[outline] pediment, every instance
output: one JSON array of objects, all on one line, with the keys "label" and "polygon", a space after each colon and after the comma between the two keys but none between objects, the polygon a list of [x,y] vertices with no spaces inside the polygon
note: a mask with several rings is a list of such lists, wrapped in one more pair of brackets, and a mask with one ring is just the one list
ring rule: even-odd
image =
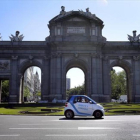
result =
[{"label": "pediment", "polygon": [[97,22],[101,24],[103,24],[103,21],[101,20],[97,17],[96,16],[95,14],[91,14],[90,12],[76,11],[69,11],[71,12],[66,12],[62,14],[60,14],[52,19],[51,21],[50,19],[50,23],[53,22],[58,22],[63,20],[68,21],[86,21],[91,20],[89,21]]},{"label": "pediment", "polygon": [[67,20],[68,21],[85,21],[85,19],[78,17],[72,17]]}]

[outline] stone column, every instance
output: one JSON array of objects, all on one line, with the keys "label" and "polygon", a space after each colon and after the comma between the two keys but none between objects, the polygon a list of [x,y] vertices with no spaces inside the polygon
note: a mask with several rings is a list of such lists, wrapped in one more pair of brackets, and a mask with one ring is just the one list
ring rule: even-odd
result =
[{"label": "stone column", "polygon": [[99,100],[98,101],[100,102],[104,102],[103,89],[103,68],[102,59],[102,55],[100,55],[97,59],[97,68],[96,66],[97,70],[97,89]]},{"label": "stone column", "polygon": [[64,66],[65,65],[64,58],[65,57],[61,57],[62,65],[62,83],[61,87],[62,91],[62,99],[65,100],[66,100],[66,70]]},{"label": "stone column", "polygon": [[91,64],[91,71],[92,77],[91,75],[92,79],[92,83],[91,86],[92,88],[91,87],[92,93],[91,97],[96,101],[98,101],[97,87],[97,67],[96,69],[97,65],[97,62],[96,57],[93,56],[91,59],[92,59]]},{"label": "stone column", "polygon": [[130,81],[132,85],[128,85],[131,86],[133,85],[135,88],[134,87],[135,91],[132,90],[132,97],[130,97],[132,101],[130,102],[140,102],[140,63],[139,56],[134,56],[133,59],[134,59],[133,64],[134,62],[134,70],[133,75],[132,72],[130,76],[132,80],[132,75],[134,77],[134,83],[133,83]]},{"label": "stone column", "polygon": [[92,93],[91,98],[96,101],[99,101],[98,87],[98,83],[97,70],[97,60],[96,56],[92,56],[91,60],[92,58],[91,65],[91,71],[92,77],[91,75],[92,79],[92,86],[91,84],[92,89]]},{"label": "stone column", "polygon": [[56,59],[54,56],[52,59],[51,57],[50,64],[50,95],[49,95],[51,100],[53,100],[55,98],[56,90],[56,65],[57,67],[56,63]]},{"label": "stone column", "polygon": [[49,100],[50,99],[49,95],[50,91],[50,59],[46,59],[48,58],[44,59],[43,64],[43,66],[41,70],[41,100]]},{"label": "stone column", "polygon": [[9,87],[10,85],[9,98],[9,103],[14,103],[12,104],[17,103],[19,103],[19,90],[18,92],[19,86],[17,82],[18,69],[17,66],[18,62],[17,64],[18,61],[17,60],[18,57],[16,56],[12,56],[11,65],[11,74],[10,79],[10,83]]},{"label": "stone column", "polygon": [[111,94],[111,77],[110,76],[111,70],[109,66],[108,59],[108,57],[106,56],[103,61],[103,87],[104,101],[102,102],[110,102],[111,98],[110,96]]},{"label": "stone column", "polygon": [[92,96],[91,96],[94,100],[98,102],[102,102],[104,98],[103,93],[103,84],[102,80],[103,82],[102,67],[102,56],[97,56],[97,53],[92,59]]},{"label": "stone column", "polygon": [[19,103],[23,103],[24,102],[23,91],[23,84],[24,80],[23,77],[25,76],[20,73],[18,73],[17,76],[17,86],[18,100],[17,98],[18,102]]},{"label": "stone column", "polygon": [[56,69],[56,95],[55,95],[57,99],[62,99],[62,61],[61,54],[59,54],[56,61],[57,61],[56,66],[57,64]]},{"label": "stone column", "polygon": [[1,104],[1,100],[2,90],[2,80],[0,78],[0,102]]},{"label": "stone column", "polygon": [[92,87],[91,83],[92,81],[92,77],[91,64],[91,59],[89,59],[88,64],[89,64],[87,69],[88,70],[84,72],[83,70],[84,74],[85,74],[85,83],[86,85],[85,86],[85,90],[87,91],[85,91],[87,96],[91,97],[92,93]]}]

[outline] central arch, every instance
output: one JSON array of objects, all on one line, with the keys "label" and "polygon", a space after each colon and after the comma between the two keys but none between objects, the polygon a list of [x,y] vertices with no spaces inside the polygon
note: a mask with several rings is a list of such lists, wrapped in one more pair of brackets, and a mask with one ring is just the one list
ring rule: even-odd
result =
[{"label": "central arch", "polygon": [[73,59],[71,60],[70,60],[66,63],[64,67],[65,71],[63,77],[64,75],[64,88],[65,86],[64,90],[63,99],[66,99],[66,75],[68,71],[72,68],[78,68],[82,70],[85,76],[85,94],[88,96],[92,95],[90,93],[90,88],[89,90],[90,86],[89,77],[90,77],[89,73],[89,69],[87,63],[84,61],[80,59]]}]

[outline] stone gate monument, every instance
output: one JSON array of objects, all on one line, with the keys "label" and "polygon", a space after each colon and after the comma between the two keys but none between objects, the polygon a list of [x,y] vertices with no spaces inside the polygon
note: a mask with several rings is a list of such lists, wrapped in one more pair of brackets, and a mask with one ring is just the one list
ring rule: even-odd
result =
[{"label": "stone gate monument", "polygon": [[42,73],[41,84],[41,96],[42,100],[47,100],[52,101],[54,98],[59,99],[66,99],[66,73],[70,68],[77,67],[84,71],[85,77],[86,94],[98,102],[110,102],[111,98],[111,87],[110,74],[112,67],[116,66],[120,66],[126,71],[127,77],[127,93],[129,102],[140,102],[140,49],[139,36],[137,36],[135,31],[133,36],[128,36],[130,41],[119,42],[115,41],[106,41],[106,38],[102,36],[102,30],[104,26],[103,21],[89,11],[88,7],[85,12],[83,11],[69,11],[68,13],[63,5],[61,8],[60,14],[50,20],[48,25],[50,32],[50,36],[46,37],[45,41],[22,41],[23,35],[19,36],[19,32],[17,32],[16,36],[11,36],[11,41],[0,41],[0,80],[6,79],[10,80],[10,84],[9,103],[21,103],[23,100],[23,82],[24,74],[25,70],[31,66],[37,66],[41,69]]}]

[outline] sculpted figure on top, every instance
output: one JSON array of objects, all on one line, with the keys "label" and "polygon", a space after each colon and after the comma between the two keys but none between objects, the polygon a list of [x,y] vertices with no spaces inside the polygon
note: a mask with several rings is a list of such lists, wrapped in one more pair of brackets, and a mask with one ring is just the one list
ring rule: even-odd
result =
[{"label": "sculpted figure on top", "polygon": [[13,43],[14,40],[15,42],[18,41],[22,41],[24,37],[22,33],[22,35],[18,35],[21,33],[18,31],[17,32],[16,30],[15,37],[12,33],[10,38],[10,35],[9,37]]},{"label": "sculpted figure on top", "polygon": [[133,36],[128,35],[128,40],[131,42],[139,42],[140,40],[140,33],[137,37],[136,35],[136,31],[137,30],[133,31]]},{"label": "sculpted figure on top", "polygon": [[[72,14],[72,12],[76,12],[72,10],[73,11],[67,11],[66,13],[65,8],[64,6],[61,6],[61,9],[60,14],[53,20],[56,20],[65,16]],[[79,14],[87,16],[91,18],[96,19],[96,15],[91,13],[89,10],[89,8],[86,8],[86,12],[85,12],[81,10],[77,11],[78,13],[79,11]]]},{"label": "sculpted figure on top", "polygon": [[65,11],[65,7],[63,6],[61,6],[61,9],[60,14],[62,15],[66,13]]}]

